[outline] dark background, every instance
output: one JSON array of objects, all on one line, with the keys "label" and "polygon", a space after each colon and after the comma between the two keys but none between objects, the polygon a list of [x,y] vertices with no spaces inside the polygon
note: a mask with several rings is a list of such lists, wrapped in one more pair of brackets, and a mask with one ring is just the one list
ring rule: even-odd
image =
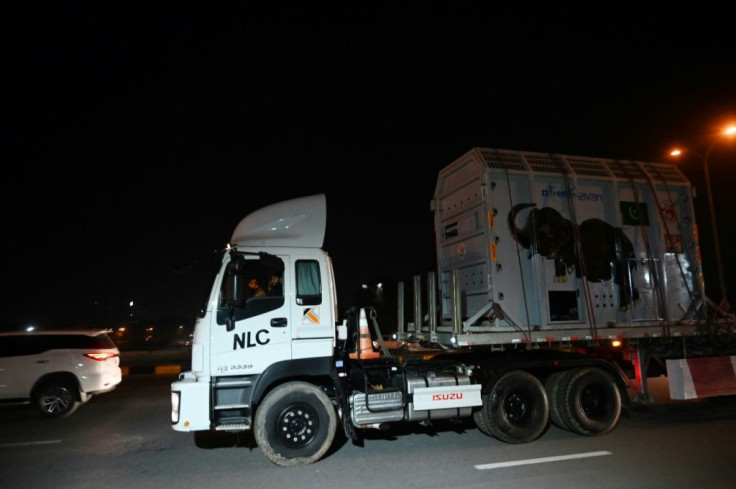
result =
[{"label": "dark background", "polygon": [[[684,10],[618,4],[592,7],[495,6],[495,2],[195,2],[11,2],[6,5],[2,33],[2,82],[4,158],[1,199],[4,254],[1,328],[114,326],[126,322],[192,325],[206,290],[211,252],[223,248],[239,220],[254,209],[282,200],[317,193],[327,194],[328,218],[325,248],[334,260],[341,307],[353,304],[361,282],[408,280],[435,267],[433,216],[429,208],[438,171],[475,146],[662,162],[673,144],[682,144],[704,155],[726,123],[736,121],[736,52],[731,17],[702,3]],[[726,281],[734,295],[733,224],[736,144],[718,142],[709,159]],[[682,168],[698,190],[697,207],[708,297],[720,299],[701,157],[685,157]]]}]

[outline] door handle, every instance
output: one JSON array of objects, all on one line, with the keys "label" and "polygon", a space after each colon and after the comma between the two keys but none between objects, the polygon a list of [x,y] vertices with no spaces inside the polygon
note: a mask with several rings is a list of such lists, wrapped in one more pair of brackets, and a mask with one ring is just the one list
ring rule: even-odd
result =
[{"label": "door handle", "polygon": [[35,363],[42,364],[48,364],[49,362],[49,360],[39,360]]},{"label": "door handle", "polygon": [[270,324],[273,327],[286,327],[287,325],[287,318],[283,317],[279,318],[275,318],[271,319]]}]

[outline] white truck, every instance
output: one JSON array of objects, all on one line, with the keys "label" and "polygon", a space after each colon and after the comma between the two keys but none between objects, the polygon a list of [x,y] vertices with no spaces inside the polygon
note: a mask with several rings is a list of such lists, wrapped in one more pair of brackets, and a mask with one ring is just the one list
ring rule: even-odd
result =
[{"label": "white truck", "polygon": [[[540,438],[550,424],[586,436],[604,435],[615,428],[626,405],[649,401],[646,381],[648,361],[653,357],[673,372],[670,388],[683,398],[736,393],[736,382],[697,389],[704,368],[734,364],[734,335],[731,317],[705,318],[707,299],[704,293],[690,183],[672,165],[481,148],[473,149],[440,171],[432,206],[435,218],[438,282],[433,272],[427,278],[425,299],[420,277],[414,277],[413,320],[407,323],[402,283],[395,328],[400,341],[422,341],[438,346],[430,353],[386,349],[372,309],[355,309],[345,318],[339,318],[331,257],[322,249],[326,223],[326,198],[322,193],[271,205],[246,216],[235,228],[212,284],[203,314],[195,322],[191,368],[172,383],[171,427],[181,432],[252,430],[262,453],[280,467],[314,463],[328,451],[338,428],[356,442],[364,431],[402,422],[431,423],[436,420],[471,417],[480,431],[508,443],[525,443]],[[247,284],[253,277],[264,283],[274,275],[281,279],[282,289],[263,296],[249,296]]]}]

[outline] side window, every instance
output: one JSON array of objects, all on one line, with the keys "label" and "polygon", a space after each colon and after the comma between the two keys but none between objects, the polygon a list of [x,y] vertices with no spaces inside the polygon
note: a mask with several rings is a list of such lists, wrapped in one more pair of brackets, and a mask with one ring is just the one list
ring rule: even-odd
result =
[{"label": "side window", "polygon": [[[217,318],[217,324],[225,324],[228,317],[232,317],[236,321],[260,315],[284,306],[284,299],[281,283],[283,277],[284,267],[283,260],[273,255],[261,254],[237,254],[233,259],[228,267],[221,287]],[[238,299],[228,304],[228,297]]]},{"label": "side window", "polygon": [[318,305],[322,303],[321,284],[321,280],[319,267],[319,263],[314,260],[298,260],[295,264],[296,290],[296,303],[299,305]]},{"label": "side window", "polygon": [[0,357],[5,357],[14,356],[17,349],[17,342],[13,336],[0,336]]},{"label": "side window", "polygon": [[55,335],[38,335],[34,341],[34,345],[37,350],[37,353],[42,353],[46,352],[50,350],[59,349],[67,349],[66,342],[62,342],[61,346],[54,337]]},{"label": "side window", "polygon": [[33,335],[20,335],[16,336],[8,336],[0,339],[0,356],[6,357],[15,356],[35,355],[44,351],[43,346],[40,342],[39,336]]},{"label": "side window", "polygon": [[85,348],[81,341],[81,337],[69,335],[55,335],[51,336],[46,336],[41,339],[44,344],[44,349],[80,349]]},{"label": "side window", "polygon": [[103,349],[112,348],[116,345],[105,335],[90,336],[79,334],[77,335],[67,335],[59,336],[55,348],[74,349]]}]

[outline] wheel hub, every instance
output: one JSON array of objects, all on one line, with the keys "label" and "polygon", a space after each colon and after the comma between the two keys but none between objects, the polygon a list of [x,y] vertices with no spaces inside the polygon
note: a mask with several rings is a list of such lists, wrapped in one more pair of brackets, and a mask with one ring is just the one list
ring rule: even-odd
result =
[{"label": "wheel hub", "polygon": [[45,410],[50,414],[54,414],[66,410],[71,402],[71,394],[65,390],[59,390],[51,394],[43,396],[41,402]]},{"label": "wheel hub", "polygon": [[524,399],[517,394],[509,395],[504,404],[504,410],[507,415],[509,420],[513,422],[517,422],[521,421],[525,417],[527,409],[526,403]]},{"label": "wheel hub", "polygon": [[317,418],[316,413],[305,407],[301,406],[287,409],[280,418],[278,425],[278,432],[281,439],[284,444],[292,448],[296,448],[308,445],[313,439],[318,430]]}]

